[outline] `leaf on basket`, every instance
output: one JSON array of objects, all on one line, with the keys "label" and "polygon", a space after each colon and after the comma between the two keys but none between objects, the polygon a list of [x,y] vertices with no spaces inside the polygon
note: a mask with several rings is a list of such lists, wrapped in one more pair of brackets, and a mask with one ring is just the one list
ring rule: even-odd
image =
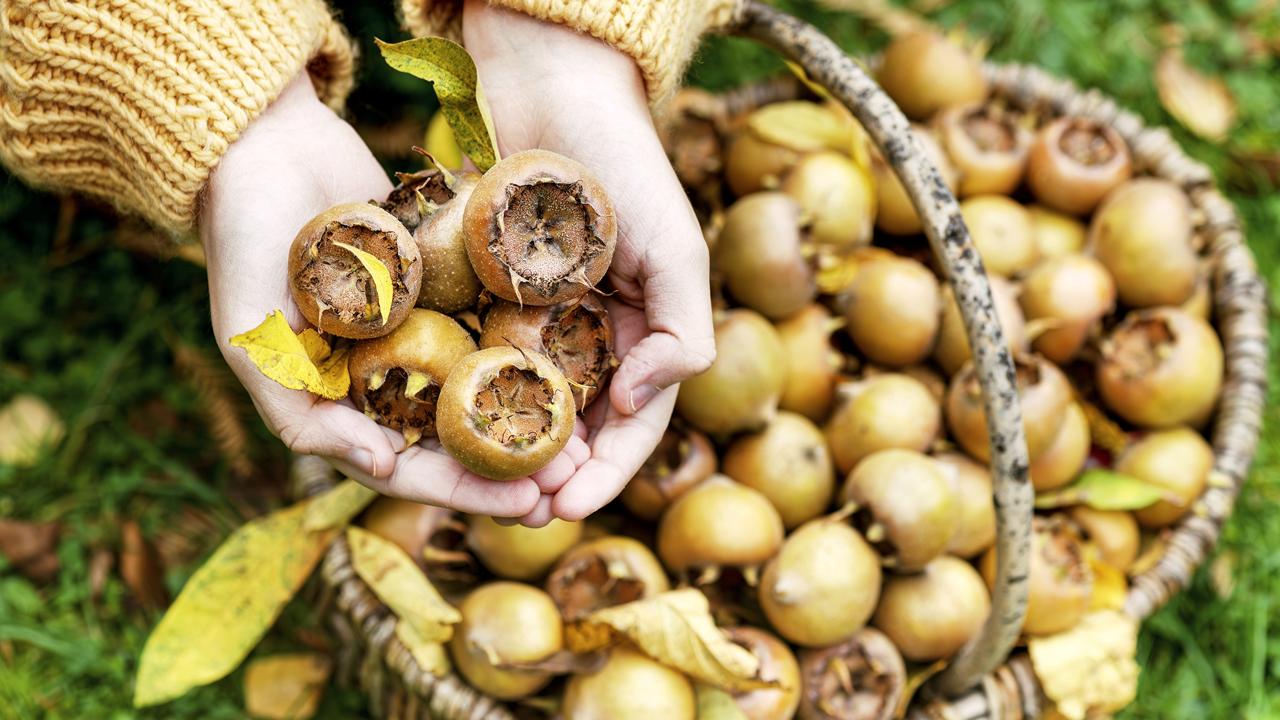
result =
[{"label": "leaf on basket", "polygon": [[426,37],[393,44],[375,40],[384,59],[392,68],[432,83],[443,113],[453,132],[456,142],[482,173],[498,162],[499,156],[494,128],[487,101],[478,79],[474,61],[462,46],[440,37]]},{"label": "leaf on basket", "polygon": [[304,529],[311,531],[343,528],[378,496],[378,493],[352,480],[346,480],[316,498],[308,507],[304,516]]},{"label": "leaf on basket", "polygon": [[926,666],[918,666],[908,672],[894,717],[900,719],[906,717],[907,711],[916,695],[924,685],[928,681],[947,667],[946,660],[940,660]]},{"label": "leaf on basket", "polygon": [[268,315],[258,327],[230,338],[230,345],[244,349],[253,363],[267,377],[289,389],[304,390],[328,399],[340,399],[347,396],[350,382],[346,361],[347,349],[331,350],[327,342],[317,333],[309,328],[296,335],[279,309]]},{"label": "leaf on basket", "polygon": [[585,652],[602,647],[620,638],[629,640],[645,653],[659,662],[677,669],[696,680],[727,691],[736,692],[773,686],[770,682],[757,679],[759,664],[757,658],[746,649],[732,642],[714,623],[707,598],[698,590],[690,588],[661,593],[644,599],[596,611],[582,621],[571,626],[570,649],[576,652]]},{"label": "leaf on basket", "polygon": [[1147,507],[1160,500],[1178,500],[1168,497],[1164,489],[1128,475],[1101,468],[1086,470],[1074,483],[1066,487],[1037,495],[1034,506],[1039,509],[1048,509],[1082,504],[1098,510],[1137,510]]},{"label": "leaf on basket", "polygon": [[1047,696],[1057,704],[1058,711],[1071,720],[1082,720],[1091,714],[1116,712],[1132,701],[1136,693],[1139,667],[1135,659],[1138,625],[1133,618],[1122,612],[1114,610],[1098,610],[1089,613],[1073,630],[1047,637],[1029,639],[1028,646],[1031,662]]},{"label": "leaf on basket", "polygon": [[731,695],[727,692],[718,688],[699,683],[696,687],[697,711],[696,716],[698,720],[748,720],[747,716],[736,703]]},{"label": "leaf on basket", "polygon": [[449,673],[452,667],[443,642],[426,640],[407,620],[399,619],[395,627],[395,635],[410,653],[419,667],[424,671],[439,678]]},{"label": "leaf on basket", "polygon": [[393,291],[392,280],[390,271],[380,259],[370,253],[343,242],[334,241],[333,244],[352,253],[370,275],[374,284],[382,325],[385,326],[389,318],[393,300]]},{"label": "leaf on basket", "polygon": [[191,689],[220,679],[235,669],[263,636],[317,564],[338,530],[309,532],[304,529],[304,517],[314,497],[244,524],[223,542],[205,564],[196,571],[148,639],[141,657],[135,686],[134,705],[139,708],[175,699]]},{"label": "leaf on basket", "polygon": [[1155,83],[1161,103],[1175,119],[1193,133],[1203,138],[1216,142],[1223,141],[1237,120],[1237,102],[1222,78],[1204,74],[1187,64],[1180,48],[1175,47],[1164,50],[1155,66]]},{"label": "leaf on basket", "polygon": [[846,153],[851,151],[855,138],[854,127],[823,105],[807,101],[787,101],[764,106],[751,114],[748,123],[752,132],[768,142],[802,152],[828,149]]},{"label": "leaf on basket", "polygon": [[443,598],[422,571],[400,547],[363,528],[352,526],[347,528],[347,537],[350,549],[352,567],[382,601],[397,615],[401,622],[408,622],[422,639],[429,642],[444,642],[452,637],[453,625],[461,621],[460,613]]},{"label": "leaf on basket", "polygon": [[1086,558],[1090,566],[1093,580],[1090,609],[1095,610],[1118,610],[1123,607],[1128,590],[1128,584],[1124,573],[1104,560],[1096,547],[1091,545],[1086,549]]},{"label": "leaf on basket", "polygon": [[332,663],[326,655],[314,653],[297,653],[272,656],[253,660],[247,666],[244,682],[245,708],[248,715],[267,720],[304,720],[315,715],[332,669]]}]

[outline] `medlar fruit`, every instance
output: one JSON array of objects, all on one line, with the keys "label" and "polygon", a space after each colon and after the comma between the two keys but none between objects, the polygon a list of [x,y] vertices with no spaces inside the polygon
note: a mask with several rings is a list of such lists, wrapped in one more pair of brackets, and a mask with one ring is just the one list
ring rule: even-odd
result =
[{"label": "medlar fruit", "polygon": [[897,709],[902,700],[906,683],[906,668],[900,652],[883,633],[867,626],[843,642],[826,648],[803,650],[800,655],[803,692],[799,713],[801,720],[890,720],[897,717]]},{"label": "medlar fruit", "polygon": [[979,102],[985,98],[988,90],[980,61],[975,55],[938,33],[930,31],[917,31],[900,36],[891,42],[884,52],[878,79],[884,89],[907,116],[915,120],[927,119],[940,109],[950,106]]},{"label": "medlar fruit", "polygon": [[1140,177],[1123,184],[1108,194],[1094,217],[1089,229],[1089,243],[1093,253],[1114,279],[1121,302],[1131,307],[1149,307],[1163,305],[1178,305],[1189,299],[1195,290],[1199,267],[1197,254],[1193,246],[1193,227],[1190,202],[1185,192],[1173,182],[1158,178]]},{"label": "medlar fruit", "polygon": [[878,257],[860,266],[848,291],[848,302],[845,310],[846,330],[861,353],[874,362],[894,367],[915,364],[926,358],[932,349],[939,325],[940,297],[937,279],[930,270],[917,261],[903,257]]},{"label": "medlar fruit", "polygon": [[1086,539],[1096,547],[1102,560],[1120,572],[1127,572],[1137,558],[1140,546],[1140,533],[1138,525],[1132,513],[1124,511],[1108,511],[1098,510],[1082,505],[1072,507],[1069,513],[1072,520],[1083,532]]},{"label": "medlar fruit", "polygon": [[1010,198],[1000,195],[979,195],[965,199],[960,206],[965,223],[969,230],[974,244],[988,272],[992,274],[1007,277],[1015,276],[1032,267],[1039,259],[1039,250],[1034,238],[1030,214],[1019,204]]},{"label": "medlar fruit", "polygon": [[1074,217],[1037,204],[1026,206],[1032,221],[1033,235],[1042,259],[1049,259],[1082,252],[1085,246],[1087,231],[1085,226],[1081,221]]},{"label": "medlar fruit", "polygon": [[886,373],[840,387],[841,402],[833,413],[825,428],[825,433],[837,470],[846,475],[864,458],[877,451],[892,448],[901,448],[923,452],[930,447],[938,435],[941,425],[941,409],[938,401],[923,383],[904,374]]},{"label": "medlar fruit", "polygon": [[629,645],[619,645],[610,650],[604,665],[594,672],[576,674],[570,677],[566,685],[560,712],[565,719],[580,720],[696,720],[697,704],[693,687],[689,680],[679,672],[655,661]]},{"label": "medlar fruit", "polygon": [[653,452],[621,493],[620,499],[631,513],[642,519],[650,521],[656,520],[672,501],[716,472],[717,462],[715,451],[706,435],[692,429],[670,425]]},{"label": "medlar fruit", "polygon": [[1115,466],[1118,472],[1131,476],[1164,490],[1168,498],[1134,512],[1137,521],[1144,527],[1157,528],[1170,526],[1186,515],[1208,485],[1208,478],[1215,460],[1212,448],[1199,434],[1189,428],[1181,427],[1151,433],[1132,445],[1122,453]]},{"label": "medlar fruit", "polygon": [[449,649],[456,668],[472,687],[499,700],[514,700],[532,695],[548,683],[553,676],[545,671],[502,668],[498,666],[542,661],[562,649],[563,643],[563,627],[559,612],[549,596],[541,590],[522,583],[499,581],[477,587],[457,607],[463,619],[455,626]]},{"label": "medlar fruit", "polygon": [[787,194],[766,191],[751,194],[738,200],[728,210],[713,253],[713,264],[723,273],[728,290],[740,303],[770,318],[786,318],[812,302],[817,292],[813,269],[802,251],[806,240],[800,219],[800,206]]},{"label": "medlar fruit", "polygon": [[1020,185],[1024,171],[1032,135],[1011,112],[991,104],[975,104],[944,108],[935,119],[938,136],[959,174],[958,194],[962,197],[986,194],[1009,195]]},{"label": "medlar fruit", "polygon": [[1038,201],[1052,209],[1075,215],[1083,215],[1092,212],[1107,193],[1130,178],[1132,171],[1130,151],[1118,133],[1109,127],[1083,117],[1063,117],[1052,121],[1040,129],[1032,143],[1027,162],[1026,181]]},{"label": "medlar fruit", "polygon": [[780,412],[761,432],[740,437],[725,451],[722,472],[735,480],[762,493],[778,511],[785,528],[790,529],[823,513],[830,503],[835,487],[834,468],[824,435],[814,424],[799,414]]},{"label": "medlar fruit", "polygon": [[1055,363],[1064,364],[1075,358],[1099,325],[1102,318],[1114,309],[1116,294],[1115,282],[1100,262],[1085,255],[1073,254],[1045,261],[1033,269],[1024,279],[1019,299],[1027,321],[1041,320],[1050,323],[1032,342],[1034,349]]},{"label": "medlar fruit", "polygon": [[[399,182],[379,206],[390,213],[405,226],[408,231],[414,232],[423,219],[422,210],[424,205],[419,199],[419,195],[429,204],[441,207],[450,202],[457,194],[457,188],[451,185],[449,176],[436,167],[432,167],[413,173],[397,173]],[[465,199],[461,204],[465,206]]]},{"label": "medlar fruit", "polygon": [[[1093,578],[1092,571],[1085,557],[1081,540],[1074,527],[1059,515],[1047,517],[1034,516],[1028,602],[1022,631],[1026,635],[1052,635],[1070,630],[1083,618],[1090,606]],[[981,563],[982,573],[988,588],[994,587],[996,568],[996,553],[993,547],[984,556]]]},{"label": "medlar fruit", "polygon": [[418,306],[449,314],[460,312],[475,305],[482,288],[469,259],[465,245],[463,219],[466,205],[479,179],[473,173],[456,176],[454,185],[447,189],[452,196],[444,201],[436,201],[439,207],[421,219],[412,233],[423,262],[422,280],[417,300]]},{"label": "medlar fruit", "polygon": [[676,403],[677,412],[698,429],[713,435],[727,435],[734,432],[762,427],[775,415],[786,377],[786,356],[777,332],[769,322],[756,312],[739,308],[719,313],[715,319],[715,337],[717,357],[708,370],[681,383]]},{"label": "medlar fruit", "polygon": [[621,536],[604,536],[581,543],[562,555],[547,578],[546,588],[567,623],[579,620],[598,610],[649,597],[670,590],[669,581],[662,566],[648,547],[636,540]]},{"label": "medlar fruit", "polygon": [[[1014,364],[1022,414],[1022,421],[1029,457],[1033,461],[1053,443],[1061,426],[1067,406],[1071,401],[1071,390],[1068,380],[1057,367],[1040,356],[1032,354],[1014,354]],[[991,454],[981,387],[973,363],[967,363],[950,381],[945,406],[945,415],[953,436],[966,452],[982,462],[990,462]]]},{"label": "medlar fruit", "polygon": [[875,189],[869,171],[855,163],[847,154],[831,151],[818,151],[803,156],[795,165],[782,183],[781,189],[798,203],[803,217],[808,220],[808,238],[816,244],[836,251],[845,251],[870,244],[874,225],[876,205]]},{"label": "medlar fruit", "polygon": [[775,555],[783,540],[784,530],[780,514],[762,493],[722,475],[714,475],[675,499],[659,521],[656,544],[657,552],[665,567],[674,572],[682,572],[696,568],[710,571],[707,579],[714,578],[718,568],[729,567],[741,568],[749,580],[753,570]]},{"label": "medlar fruit", "polygon": [[957,507],[956,529],[945,551],[950,554],[965,558],[974,557],[994,545],[997,531],[992,478],[988,468],[978,464],[963,454],[950,452],[934,456],[935,460],[953,470],[954,494]]},{"label": "medlar fruit", "polygon": [[[943,288],[942,312],[939,330],[933,352],[933,358],[947,375],[952,375],[971,359],[972,354],[963,320],[952,288],[949,284]],[[988,276],[997,317],[1001,325],[1007,345],[1013,351],[1025,350],[1027,346],[1024,315],[1019,303],[1017,287],[1008,280],[997,275]]]},{"label": "medlar fruit", "polygon": [[468,518],[465,542],[482,564],[497,576],[512,580],[531,581],[543,576],[564,552],[577,543],[582,534],[582,522],[568,522],[557,518],[541,528],[532,528],[521,525],[501,525],[489,516],[473,515]]},{"label": "medlar fruit", "polygon": [[1087,417],[1078,403],[1071,402],[1067,406],[1059,431],[1048,447],[1033,460],[1029,467],[1029,475],[1035,491],[1046,491],[1067,485],[1078,476],[1089,456],[1092,441]]},{"label": "medlar fruit", "polygon": [[835,390],[844,359],[831,343],[831,334],[843,325],[843,321],[834,319],[826,308],[817,304],[811,304],[775,326],[785,354],[786,379],[779,403],[780,409],[799,413],[814,422],[821,422],[828,414],[835,396]]},{"label": "medlar fruit", "polygon": [[800,152],[792,148],[772,143],[756,134],[751,128],[749,120],[729,144],[725,157],[725,178],[734,195],[741,197],[763,190],[776,190],[786,175],[802,156]]},{"label": "medlar fruit", "polygon": [[790,720],[794,715],[799,704],[801,695],[801,680],[799,664],[789,647],[775,636],[758,628],[746,626],[725,629],[725,633],[731,641],[746,648],[759,662],[758,678],[776,686],[738,693],[733,696],[735,703],[748,720]]},{"label": "medlar fruit", "polygon": [[412,559],[420,561],[429,540],[434,532],[449,522],[451,512],[446,509],[391,497],[384,496],[378,498],[364,511],[360,525],[383,538],[395,543]]},{"label": "medlar fruit", "polygon": [[955,494],[955,482],[949,467],[914,450],[887,449],[875,452],[861,460],[847,479],[842,491],[842,501],[856,503],[858,508],[853,518],[856,525],[862,528],[866,537],[879,552],[886,567],[905,572],[920,570],[946,549],[956,531],[959,509]]},{"label": "medlar fruit", "polygon": [[890,638],[906,659],[916,662],[928,662],[951,656],[980,630],[990,611],[990,596],[981,576],[965,561],[948,556],[939,556],[931,562],[918,574],[894,576],[887,580],[872,623]]}]

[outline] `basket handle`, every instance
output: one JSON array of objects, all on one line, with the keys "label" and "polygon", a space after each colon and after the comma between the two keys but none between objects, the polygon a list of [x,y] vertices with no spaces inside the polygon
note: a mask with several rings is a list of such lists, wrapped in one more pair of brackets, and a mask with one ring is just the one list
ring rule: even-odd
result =
[{"label": "basket handle", "polygon": [[756,0],[747,0],[731,32],[767,45],[795,63],[853,113],[872,138],[898,176],[921,217],[932,248],[953,288],[965,325],[983,395],[992,450],[992,467],[997,525],[997,572],[990,614],[979,634],[963,647],[933,681],[936,690],[951,696],[972,688],[1006,659],[1020,632],[1027,601],[1033,491],[1028,479],[1028,460],[1012,358],[1004,340],[983,265],[960,214],[957,201],[912,134],[907,119],[884,91],[828,37],[811,25]]}]

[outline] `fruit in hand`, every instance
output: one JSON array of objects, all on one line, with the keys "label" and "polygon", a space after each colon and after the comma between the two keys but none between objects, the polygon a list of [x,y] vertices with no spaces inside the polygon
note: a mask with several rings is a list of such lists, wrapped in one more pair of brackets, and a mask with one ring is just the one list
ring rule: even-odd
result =
[{"label": "fruit in hand", "polygon": [[[397,173],[399,183],[394,187],[380,207],[395,216],[410,232],[414,232],[423,219],[424,200],[428,210],[431,206],[442,207],[454,199],[458,191],[457,185],[450,187],[450,178],[439,169],[434,167],[411,173]],[[454,175],[454,180],[461,179]],[[465,200],[460,204],[465,205]]]},{"label": "fruit in hand", "polygon": [[[291,296],[305,319],[320,331],[342,337],[360,339],[378,337],[392,332],[407,316],[417,300],[421,282],[422,264],[417,246],[405,226],[387,211],[369,203],[349,203],[335,206],[319,214],[299,230],[289,250],[288,274]],[[374,278],[354,253],[342,244],[367,253],[387,268],[391,281],[391,304],[387,318],[382,316]]]},{"label": "fruit in hand", "polygon": [[482,286],[472,266],[466,250],[463,228],[463,218],[466,205],[478,181],[478,177],[469,173],[457,176],[448,199],[434,201],[437,206],[429,215],[420,219],[412,233],[423,262],[423,275],[417,302],[418,306],[449,314],[463,311],[475,305],[481,291]]},{"label": "fruit in hand", "polygon": [[530,150],[507,156],[482,176],[467,202],[463,221],[467,251],[476,273],[484,286],[498,297],[521,304],[544,305],[562,302],[581,296],[599,282],[611,264],[616,242],[617,227],[613,206],[598,181],[578,162],[545,150]]},{"label": "fruit in hand", "polygon": [[496,480],[509,480],[526,476],[545,466],[564,448],[572,434],[576,418],[571,388],[561,372],[544,355],[504,346],[476,351],[462,359],[454,368],[441,389],[438,403],[437,432],[442,446],[458,461],[475,473]]},{"label": "fruit in hand", "polygon": [[557,608],[546,593],[534,587],[516,582],[499,581],[483,585],[472,591],[458,607],[462,620],[455,628],[449,647],[455,666],[472,687],[499,700],[514,700],[532,695],[548,683],[553,676],[546,671],[502,668],[498,666],[540,662],[562,649],[563,627]]}]

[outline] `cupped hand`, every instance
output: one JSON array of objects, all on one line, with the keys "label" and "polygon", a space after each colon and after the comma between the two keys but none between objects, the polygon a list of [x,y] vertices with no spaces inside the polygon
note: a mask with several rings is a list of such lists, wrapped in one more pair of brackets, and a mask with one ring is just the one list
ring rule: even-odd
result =
[{"label": "cupped hand", "polygon": [[707,369],[715,355],[708,282],[708,254],[697,220],[664,153],[650,115],[643,79],[634,60],[600,41],[567,28],[494,7],[480,0],[468,0],[464,8],[463,34],[466,46],[476,61],[480,81],[490,102],[501,151],[506,154],[535,147],[555,151],[581,162],[599,178],[614,203],[619,229],[618,245],[608,277],[614,292],[608,302],[621,364],[610,383],[608,402],[596,401],[585,416],[590,456],[564,484],[545,483],[536,508],[520,519],[527,525],[540,526],[554,517],[575,520],[589,515],[618,495],[661,439],[674,406],[677,383]]},{"label": "cupped hand", "polygon": [[382,493],[468,512],[516,518],[533,512],[543,492],[554,492],[587,460],[588,450],[581,436],[575,436],[558,458],[534,476],[509,482],[493,482],[471,473],[431,442],[407,448],[399,433],[377,425],[346,401],[334,402],[282,387],[260,373],[242,350],[228,345],[232,336],[257,326],[270,311],[282,309],[296,331],[307,325],[291,299],[287,284],[287,252],[298,229],[313,216],[337,203],[383,199],[391,188],[388,178],[354,130],[318,100],[305,73],[294,80],[227,151],[208,184],[200,212],[200,230],[208,263],[213,328],[223,355],[252,398],[269,429],[295,452],[324,456],[345,473]]}]

